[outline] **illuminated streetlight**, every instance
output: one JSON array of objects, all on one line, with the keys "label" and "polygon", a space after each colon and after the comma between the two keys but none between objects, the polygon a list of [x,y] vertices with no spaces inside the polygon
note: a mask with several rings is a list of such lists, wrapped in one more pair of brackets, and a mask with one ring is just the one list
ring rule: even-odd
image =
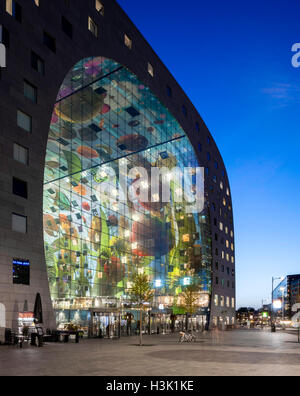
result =
[{"label": "illuminated streetlight", "polygon": [[285,287],[281,287],[280,290],[282,293],[282,318],[284,321],[285,317],[285,297],[284,295],[285,291]]},{"label": "illuminated streetlight", "polygon": [[272,286],[271,303],[271,332],[276,332],[276,324],[274,322],[274,284],[275,280],[279,280],[283,281],[284,279],[284,277],[282,276],[280,277],[272,277]]}]

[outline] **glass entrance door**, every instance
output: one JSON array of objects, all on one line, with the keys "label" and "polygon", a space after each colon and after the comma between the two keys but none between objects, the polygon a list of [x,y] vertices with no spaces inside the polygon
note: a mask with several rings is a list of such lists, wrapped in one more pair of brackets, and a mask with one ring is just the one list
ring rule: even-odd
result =
[{"label": "glass entrance door", "polygon": [[118,338],[120,335],[120,328],[119,315],[114,313],[104,313],[94,312],[93,317],[92,332],[91,336],[94,338]]}]

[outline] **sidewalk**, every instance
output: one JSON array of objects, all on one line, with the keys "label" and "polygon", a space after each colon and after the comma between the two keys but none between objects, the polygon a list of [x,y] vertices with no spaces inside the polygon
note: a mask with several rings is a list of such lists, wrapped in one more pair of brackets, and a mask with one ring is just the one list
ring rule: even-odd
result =
[{"label": "sidewalk", "polygon": [[159,376],[192,375],[197,376],[208,375],[212,376],[223,375],[253,375],[257,376],[264,375],[276,376],[281,375],[293,375],[298,376],[300,372],[300,344],[297,343],[294,335],[281,333],[272,334],[264,331],[244,331],[221,332],[217,339],[211,332],[199,337],[196,343],[190,343],[178,344],[178,335],[162,335],[144,336],[144,347],[138,347],[138,337],[125,338],[114,340],[85,340],[78,344],[49,344],[42,348],[30,348],[19,349],[12,347],[0,347],[0,375],[31,375],[102,376],[144,376]]}]

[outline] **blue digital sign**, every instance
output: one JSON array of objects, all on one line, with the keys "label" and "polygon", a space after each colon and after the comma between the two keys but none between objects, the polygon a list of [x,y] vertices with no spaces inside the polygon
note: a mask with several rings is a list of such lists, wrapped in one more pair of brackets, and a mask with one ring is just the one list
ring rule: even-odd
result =
[{"label": "blue digital sign", "polygon": [[26,285],[30,285],[30,262],[29,260],[15,259],[13,261],[13,283],[15,284]]},{"label": "blue digital sign", "polygon": [[28,266],[30,266],[30,262],[27,260],[15,260],[17,259],[13,260],[13,265]]}]

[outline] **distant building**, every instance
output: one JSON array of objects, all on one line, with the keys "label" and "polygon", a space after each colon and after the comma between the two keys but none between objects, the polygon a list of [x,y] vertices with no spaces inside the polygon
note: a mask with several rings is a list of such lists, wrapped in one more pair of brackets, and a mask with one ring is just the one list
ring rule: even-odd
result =
[{"label": "distant building", "polygon": [[[277,317],[281,317],[286,320],[292,320],[297,314],[300,309],[300,274],[296,275],[289,275],[278,285],[274,291],[274,301],[274,305],[273,309]],[[280,304],[276,304],[277,301]]]},{"label": "distant building", "polygon": [[236,315],[237,323],[241,325],[246,324],[250,321],[252,323],[257,321],[258,319],[258,311],[257,311],[253,308],[247,307],[243,307],[238,310]]}]

